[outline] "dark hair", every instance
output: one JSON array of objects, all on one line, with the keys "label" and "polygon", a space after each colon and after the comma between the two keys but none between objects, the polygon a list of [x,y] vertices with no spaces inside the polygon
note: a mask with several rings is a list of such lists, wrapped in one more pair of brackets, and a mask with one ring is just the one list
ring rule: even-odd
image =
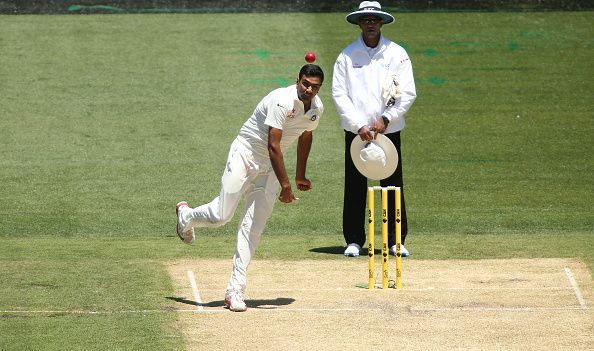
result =
[{"label": "dark hair", "polygon": [[324,80],[324,74],[322,70],[318,65],[312,64],[305,64],[301,69],[299,73],[299,81],[303,76],[314,77],[319,77],[322,83]]}]

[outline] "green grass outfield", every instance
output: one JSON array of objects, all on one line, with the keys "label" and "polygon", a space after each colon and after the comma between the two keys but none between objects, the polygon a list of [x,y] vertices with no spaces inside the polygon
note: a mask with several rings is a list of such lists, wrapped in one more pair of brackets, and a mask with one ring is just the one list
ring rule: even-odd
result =
[{"label": "green grass outfield", "polygon": [[[125,313],[129,311],[167,310],[173,288],[163,263],[179,258],[232,257],[237,220],[220,229],[199,230],[196,245],[184,246],[174,234],[174,204],[185,198],[193,205],[209,201],[217,194],[228,146],[261,97],[274,88],[294,82],[306,51],[315,51],[327,78],[320,94],[327,110],[316,133],[308,173],[315,189],[294,205],[277,204],[255,259],[342,259],[341,211],[343,134],[330,96],[332,65],[340,50],[358,35],[358,28],[344,22],[344,14],[207,14],[179,15],[0,16],[0,311],[0,350],[183,350],[181,333],[173,328],[175,313]],[[593,100],[594,12],[553,12],[549,13],[396,13],[397,24],[384,27],[383,34],[407,48],[415,69],[418,98],[407,117],[408,125],[403,135],[405,178],[411,231],[406,244],[415,259],[461,259],[501,258],[502,270],[508,257],[572,257],[584,261],[594,273],[594,117]],[[294,173],[294,148],[287,157],[289,173]]]}]

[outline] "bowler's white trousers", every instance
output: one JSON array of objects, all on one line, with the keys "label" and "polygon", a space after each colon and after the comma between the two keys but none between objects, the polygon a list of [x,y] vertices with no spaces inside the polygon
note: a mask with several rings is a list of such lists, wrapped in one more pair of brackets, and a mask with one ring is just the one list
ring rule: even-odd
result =
[{"label": "bowler's white trousers", "polygon": [[214,199],[209,203],[182,212],[182,223],[185,223],[185,228],[194,227],[220,227],[229,222],[233,216],[242,197],[245,196],[245,209],[238,228],[236,249],[233,258],[233,268],[227,289],[244,289],[247,283],[247,268],[258,245],[266,223],[272,212],[280,186],[270,162],[268,155],[255,155],[250,149],[246,141],[238,137],[232,142],[222,180],[222,184],[219,196]]}]

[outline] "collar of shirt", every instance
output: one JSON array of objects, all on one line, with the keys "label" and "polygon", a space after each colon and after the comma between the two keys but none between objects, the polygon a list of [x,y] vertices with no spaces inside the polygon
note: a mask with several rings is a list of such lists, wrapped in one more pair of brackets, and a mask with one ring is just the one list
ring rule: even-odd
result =
[{"label": "collar of shirt", "polygon": [[386,45],[386,41],[384,37],[380,33],[380,38],[378,44],[375,48],[368,47],[365,43],[362,34],[359,38],[359,42],[361,46],[365,49],[369,56],[370,57],[372,57],[377,54],[381,52],[385,49]]},{"label": "collar of shirt", "polygon": [[[294,108],[298,108],[301,113],[303,114],[307,113],[305,111],[304,103],[298,98],[297,91],[297,86],[296,84],[292,86],[293,90]],[[307,112],[309,112],[313,110],[318,110],[318,106],[317,101],[318,96],[317,95],[312,99],[311,103],[310,108]]]}]

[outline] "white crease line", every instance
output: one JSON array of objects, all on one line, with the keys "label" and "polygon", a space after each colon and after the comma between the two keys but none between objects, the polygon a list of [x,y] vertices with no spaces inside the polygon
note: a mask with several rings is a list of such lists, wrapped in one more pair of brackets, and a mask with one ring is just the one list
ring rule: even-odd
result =
[{"label": "white crease line", "polygon": [[588,308],[577,283],[571,270],[569,267],[565,267],[565,272],[570,284],[571,285],[573,289],[577,299],[581,307],[581,309],[585,310],[588,309]]},{"label": "white crease line", "polygon": [[[377,310],[381,310],[381,308],[375,308],[377,309],[371,308],[252,308],[247,310],[269,311],[288,312],[327,312],[331,311],[340,312],[351,312],[362,311]],[[249,307],[249,302],[248,305]]]},{"label": "white crease line", "polygon": [[409,311],[412,312],[532,312],[555,311],[569,311],[582,310],[578,307],[511,307],[461,307],[457,308],[453,307],[451,308],[410,308]]},{"label": "white crease line", "polygon": [[[482,291],[496,291],[513,290],[520,291],[524,290],[529,291],[554,291],[571,290],[571,288],[566,286],[564,287],[508,287],[462,287],[440,288],[426,287],[428,288],[411,288],[395,289],[391,288],[386,290],[389,291],[393,291],[402,293],[411,292],[427,292],[450,291],[471,291],[475,290]],[[355,291],[364,292],[370,291],[365,287],[356,287],[354,288],[319,288],[315,289],[311,288],[281,288],[259,289],[257,288],[249,289],[251,293],[260,292],[351,292]],[[203,292],[213,292],[218,291],[221,289],[202,289]],[[377,288],[371,291],[387,292],[383,289]]]},{"label": "white crease line", "polygon": [[202,302],[199,291],[197,286],[194,272],[188,269],[187,274],[195,301],[196,303],[196,310],[200,312],[204,311],[203,303]]},{"label": "white crease line", "polygon": [[[409,289],[410,291],[419,292],[442,291],[509,291],[507,290],[516,291],[549,291],[570,290],[566,287],[462,287],[440,288],[434,288],[430,287],[428,288]],[[403,290],[409,290],[404,288],[403,288]]]},{"label": "white crease line", "polygon": [[161,313],[184,312],[196,312],[195,308],[191,310],[162,309],[157,310],[133,310],[95,311],[73,310],[1,310],[0,314],[60,314],[83,315],[100,315],[123,314],[140,314]]},{"label": "white crease line", "polygon": [[[76,315],[102,315],[125,314],[141,314],[164,313],[182,313],[186,312],[211,314],[209,313],[229,313],[228,309],[219,308],[205,309],[201,305],[202,309],[175,309],[141,310],[99,311],[69,310],[0,310],[0,314],[53,314]],[[269,311],[280,312],[347,312],[366,311],[371,310],[368,308],[281,308],[273,307],[269,308],[257,307],[251,307],[247,309],[254,312],[258,311],[265,312]],[[376,309],[371,309],[372,310],[380,310],[380,308]]]},{"label": "white crease line", "polygon": [[[0,314],[46,314],[91,315],[139,314],[166,313],[192,313],[197,314],[230,313],[227,309],[187,309],[137,310],[105,311],[60,310],[0,310]],[[543,307],[474,307],[430,308],[403,308],[411,313],[444,312],[536,312],[559,311],[583,311],[582,307],[559,307],[555,308]],[[308,312],[348,312],[381,311],[381,308],[264,308],[250,307],[247,311],[252,313],[257,312],[263,313],[274,312],[280,313],[285,312],[291,313]]]},{"label": "white crease line", "polygon": [[[273,308],[253,307],[249,307],[249,299],[248,302],[248,312],[254,313],[255,312],[267,313],[270,312],[361,312],[373,310],[382,310],[379,308],[375,309],[363,308],[303,308]],[[213,313],[229,313],[229,309],[205,309],[201,311],[197,311],[193,310],[194,313],[202,313],[206,314]],[[183,310],[179,310],[176,312],[188,312]]]}]

